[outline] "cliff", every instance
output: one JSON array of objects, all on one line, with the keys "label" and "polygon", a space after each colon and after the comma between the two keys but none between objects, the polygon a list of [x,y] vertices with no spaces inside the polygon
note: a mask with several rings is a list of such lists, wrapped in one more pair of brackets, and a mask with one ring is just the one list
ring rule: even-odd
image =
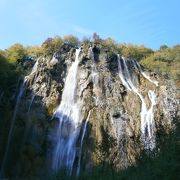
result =
[{"label": "cliff", "polygon": [[33,177],[42,176],[46,171],[48,175],[52,176],[61,170],[65,170],[70,175],[78,175],[82,172],[91,172],[93,168],[99,165],[107,164],[116,169],[125,169],[130,166],[136,164],[137,160],[143,152],[150,154],[156,154],[160,149],[159,142],[162,137],[162,131],[167,134],[175,128],[175,122],[178,110],[176,96],[176,88],[172,81],[165,79],[159,75],[152,72],[144,71],[140,64],[134,60],[125,58],[120,55],[114,53],[95,46],[85,45],[78,50],[70,44],[64,44],[59,51],[51,55],[46,55],[42,56],[36,60],[30,74],[26,76],[22,82],[20,81],[18,86],[19,90],[17,94],[16,105],[12,114],[13,117],[10,122],[9,131],[1,145],[6,144],[1,150],[2,163],[1,166],[1,174],[7,175],[11,177]]}]

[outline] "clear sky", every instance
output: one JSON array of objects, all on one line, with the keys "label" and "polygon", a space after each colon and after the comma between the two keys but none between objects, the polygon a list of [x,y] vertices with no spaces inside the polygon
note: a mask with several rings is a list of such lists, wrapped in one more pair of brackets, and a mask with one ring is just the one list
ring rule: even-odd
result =
[{"label": "clear sky", "polygon": [[169,47],[180,43],[180,0],[0,0],[0,49],[8,48],[11,45],[17,42],[26,45],[39,45],[48,37],[52,37],[56,35],[64,36],[62,35],[72,34],[81,38],[85,36],[91,36],[93,32],[97,32],[102,38],[110,37],[119,42],[125,43],[142,44],[148,47],[157,48],[163,44],[167,44]]}]

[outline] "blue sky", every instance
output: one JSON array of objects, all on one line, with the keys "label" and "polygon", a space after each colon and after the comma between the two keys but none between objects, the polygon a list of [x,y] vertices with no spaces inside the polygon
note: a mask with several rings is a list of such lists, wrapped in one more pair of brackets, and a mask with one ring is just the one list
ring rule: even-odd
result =
[{"label": "blue sky", "polygon": [[97,32],[103,38],[111,37],[117,41],[123,43],[144,44],[145,46],[157,49],[160,45],[165,44],[172,46],[180,43],[180,0],[102,0],[27,0],[0,0],[0,15],[1,19],[0,26],[0,49],[8,48],[11,45],[17,42],[26,45],[39,45],[48,37],[52,37],[56,35],[64,36],[62,35],[72,34],[81,38],[85,36],[91,36],[93,32]]}]

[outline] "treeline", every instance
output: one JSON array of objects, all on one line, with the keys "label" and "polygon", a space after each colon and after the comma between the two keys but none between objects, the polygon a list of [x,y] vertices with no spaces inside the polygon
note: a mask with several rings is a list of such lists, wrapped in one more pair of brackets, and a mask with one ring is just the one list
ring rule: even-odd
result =
[{"label": "treeline", "polygon": [[72,35],[64,36],[65,37],[56,36],[52,38],[49,38],[43,42],[41,46],[24,46],[18,43],[13,45],[7,49],[3,50],[0,50],[0,82],[1,86],[7,86],[7,78],[8,80],[17,75],[24,73],[24,69],[17,65],[24,61],[28,61],[35,60],[40,56],[45,55],[53,55],[53,53],[57,51],[61,48],[64,43],[68,43],[73,46],[77,47],[83,44],[84,47],[88,47],[89,44],[94,44],[100,48],[108,52],[112,52],[117,54],[117,53],[127,58],[131,59],[135,59],[141,63],[144,67],[157,73],[161,73],[167,77],[172,78],[177,81],[180,79],[179,68],[180,70],[180,44],[173,47],[167,47],[166,45],[162,45],[159,50],[155,51],[149,48],[147,48],[143,45],[121,44],[110,38],[104,39],[100,38],[95,32],[92,38],[85,38],[81,41],[76,37]]}]

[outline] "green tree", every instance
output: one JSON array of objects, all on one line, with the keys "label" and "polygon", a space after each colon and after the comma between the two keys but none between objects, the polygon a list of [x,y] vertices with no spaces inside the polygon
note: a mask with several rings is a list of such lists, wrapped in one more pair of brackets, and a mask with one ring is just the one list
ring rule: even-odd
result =
[{"label": "green tree", "polygon": [[111,50],[113,50],[113,51],[118,49],[118,45],[116,41],[111,38],[106,38],[108,39],[103,40],[103,45],[107,48]]},{"label": "green tree", "polygon": [[137,59],[135,60],[139,61],[144,58],[148,56],[153,53],[153,50],[149,48],[147,48],[142,45],[139,46],[130,44],[126,45],[128,44],[120,44],[118,47],[120,53],[124,56],[128,58]]},{"label": "green tree", "polygon": [[1,88],[3,88],[7,85],[6,84],[8,78],[9,70],[9,66],[7,61],[5,57],[0,53],[0,82]]},{"label": "green tree", "polygon": [[37,46],[29,46],[26,48],[28,56],[36,58],[37,57],[41,56],[43,53],[43,51],[41,47]]},{"label": "green tree", "polygon": [[168,46],[166,45],[161,45],[160,48],[160,50],[164,50],[168,48]]},{"label": "green tree", "polygon": [[10,47],[10,48],[6,50],[6,54],[7,58],[10,63],[14,63],[18,61],[22,60],[27,56],[27,52],[25,48],[23,47],[24,46],[18,43],[15,44]]},{"label": "green tree", "polygon": [[179,73],[180,65],[180,46],[178,45],[175,46],[171,48],[159,48],[162,50],[157,51],[149,56],[141,60],[141,64],[146,68],[151,69],[151,70],[162,74],[167,75],[176,80],[177,84],[180,84],[179,82],[180,72]]},{"label": "green tree", "polygon": [[66,43],[72,44],[74,46],[78,46],[79,44],[80,43],[78,38],[72,35],[68,35],[63,37],[63,41]]},{"label": "green tree", "polygon": [[45,54],[49,54],[53,55],[52,54],[60,49],[63,43],[63,41],[61,37],[57,36],[53,37],[55,38],[47,38],[45,42],[43,43],[41,47],[42,49],[42,53]]}]

